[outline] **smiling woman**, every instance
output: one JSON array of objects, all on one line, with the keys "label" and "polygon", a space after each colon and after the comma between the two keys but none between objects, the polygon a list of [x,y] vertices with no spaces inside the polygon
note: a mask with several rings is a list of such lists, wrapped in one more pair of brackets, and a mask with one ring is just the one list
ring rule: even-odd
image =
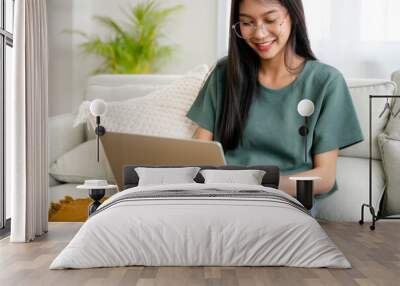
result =
[{"label": "smiling woman", "polygon": [[[362,141],[363,137],[348,88],[341,73],[335,68],[317,61],[309,42],[302,1],[276,0],[233,0],[231,6],[229,46],[228,56],[217,63],[187,115],[191,119],[199,125],[194,138],[221,141],[228,164],[237,165],[274,165],[279,167],[283,175],[280,182],[280,188],[291,195],[295,195],[295,183],[289,180],[288,175],[303,176],[317,176],[323,179],[315,183],[315,193],[319,195],[333,192],[338,189],[335,183],[336,173],[336,161],[339,150]],[[315,106],[315,113],[310,117],[307,149],[308,157],[313,158],[312,162],[304,162],[304,146],[297,129],[302,125],[302,117],[297,114],[297,104],[304,99],[311,100]]]}]

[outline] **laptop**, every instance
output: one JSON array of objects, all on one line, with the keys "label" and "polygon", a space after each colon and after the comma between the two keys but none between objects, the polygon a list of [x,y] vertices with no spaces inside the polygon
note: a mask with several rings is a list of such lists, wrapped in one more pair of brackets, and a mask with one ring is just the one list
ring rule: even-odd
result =
[{"label": "laptop", "polygon": [[206,165],[219,166],[226,165],[226,162],[222,146],[219,142],[194,139],[180,139],[138,134],[130,134],[111,132],[107,132],[100,138],[105,155],[109,163],[119,189],[122,190],[123,182],[123,170],[124,166],[129,165],[156,166],[193,166]]}]

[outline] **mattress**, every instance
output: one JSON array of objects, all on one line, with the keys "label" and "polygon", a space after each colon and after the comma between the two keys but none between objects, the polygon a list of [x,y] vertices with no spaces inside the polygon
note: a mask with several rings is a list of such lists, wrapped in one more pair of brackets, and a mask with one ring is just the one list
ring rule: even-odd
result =
[{"label": "mattress", "polygon": [[137,265],[152,266],[276,266],[311,267],[350,268],[350,264],[343,254],[330,239],[318,223],[297,200],[277,189],[255,185],[227,184],[207,184],[192,183],[167,185],[139,186],[128,189],[113,196],[106,200],[81,228],[75,236],[50,265],[50,269],[113,267]]}]

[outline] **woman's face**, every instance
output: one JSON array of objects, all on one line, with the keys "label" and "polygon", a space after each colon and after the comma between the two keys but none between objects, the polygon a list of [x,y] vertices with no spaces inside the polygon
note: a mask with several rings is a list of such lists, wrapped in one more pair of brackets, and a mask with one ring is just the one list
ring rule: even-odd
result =
[{"label": "woman's face", "polygon": [[243,0],[240,5],[239,12],[240,28],[242,36],[249,46],[259,55],[262,60],[269,60],[274,58],[283,52],[288,40],[291,30],[291,21],[286,9],[276,0]]}]

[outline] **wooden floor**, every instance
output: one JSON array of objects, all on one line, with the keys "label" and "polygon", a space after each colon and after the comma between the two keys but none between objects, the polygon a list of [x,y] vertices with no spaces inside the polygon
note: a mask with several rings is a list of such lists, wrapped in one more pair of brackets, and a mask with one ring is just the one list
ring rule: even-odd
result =
[{"label": "wooden floor", "polygon": [[370,231],[367,225],[361,226],[355,223],[321,224],[332,239],[344,253],[352,264],[353,268],[348,270],[328,269],[312,269],[277,267],[134,267],[91,269],[85,270],[48,270],[49,264],[79,229],[82,223],[50,223],[50,230],[47,235],[32,243],[26,244],[10,244],[7,238],[0,241],[0,286],[35,285],[66,285],[70,286],[93,285],[130,285],[143,286],[164,285],[168,286],[191,285],[225,285],[229,286],[242,285],[256,286],[267,285],[369,285],[380,285],[385,286],[400,285],[400,222],[394,221],[378,221],[377,228],[374,232]]}]

